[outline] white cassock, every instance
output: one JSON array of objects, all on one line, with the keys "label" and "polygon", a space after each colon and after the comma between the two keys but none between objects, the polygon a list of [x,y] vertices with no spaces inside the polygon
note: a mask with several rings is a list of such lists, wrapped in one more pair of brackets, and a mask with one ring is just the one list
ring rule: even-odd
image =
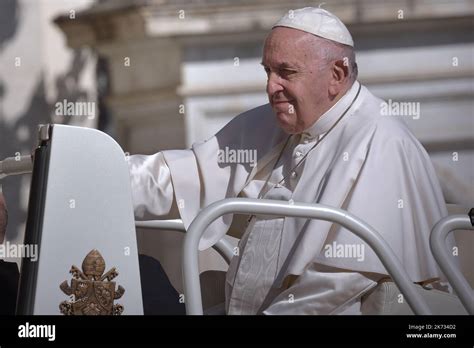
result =
[{"label": "white cassock", "polygon": [[[380,115],[381,101],[356,81],[349,91],[311,127],[301,134],[291,136],[276,167],[276,162],[289,136],[278,127],[270,105],[263,105],[237,116],[214,136],[185,150],[169,150],[149,156],[130,156],[130,169],[136,219],[171,217],[176,210],[187,228],[201,209],[218,200],[235,197],[257,198],[270,174],[264,198],[309,203],[319,203],[347,210],[376,229],[396,253],[413,283],[443,277],[430,252],[429,233],[436,222],[448,214],[437,178],[427,153],[398,117]],[[298,218],[257,216],[242,231],[238,255],[233,258],[227,273],[226,290],[226,310],[228,314],[360,314],[360,297],[377,285],[377,280],[387,276],[387,271],[369,246],[349,231],[331,222]],[[221,217],[210,225],[200,242],[200,251],[210,247],[225,235],[232,222],[232,215]],[[218,150],[256,150],[257,164],[222,162]],[[346,114],[292,174],[291,169],[331,127],[351,104],[361,86],[360,93]],[[364,252],[360,254],[339,254],[337,247]],[[281,185],[274,187],[283,177],[287,178]]]}]

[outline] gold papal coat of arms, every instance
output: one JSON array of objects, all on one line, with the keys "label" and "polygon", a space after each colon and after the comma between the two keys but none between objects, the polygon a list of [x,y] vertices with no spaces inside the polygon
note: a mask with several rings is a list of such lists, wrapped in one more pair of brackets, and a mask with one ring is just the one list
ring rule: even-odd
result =
[{"label": "gold papal coat of arms", "polygon": [[94,249],[87,254],[82,264],[82,271],[77,267],[73,265],[69,272],[74,276],[69,287],[67,280],[60,284],[60,289],[69,296],[74,296],[72,301],[64,301],[60,303],[59,308],[64,315],[120,315],[123,311],[123,306],[119,304],[114,304],[114,300],[120,298],[124,294],[125,290],[121,285],[115,290],[115,282],[110,281],[119,275],[114,267],[104,274],[105,268],[105,260],[98,251]]}]

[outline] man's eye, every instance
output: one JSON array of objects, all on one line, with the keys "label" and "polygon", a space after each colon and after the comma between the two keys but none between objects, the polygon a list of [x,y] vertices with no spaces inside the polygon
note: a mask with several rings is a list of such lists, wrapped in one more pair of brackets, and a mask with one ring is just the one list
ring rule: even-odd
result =
[{"label": "man's eye", "polygon": [[270,73],[270,69],[268,68],[264,68],[265,71],[268,76]]},{"label": "man's eye", "polygon": [[292,75],[296,73],[296,71],[294,70],[286,69],[282,69],[284,70],[280,70],[281,77],[282,75],[283,77]]}]

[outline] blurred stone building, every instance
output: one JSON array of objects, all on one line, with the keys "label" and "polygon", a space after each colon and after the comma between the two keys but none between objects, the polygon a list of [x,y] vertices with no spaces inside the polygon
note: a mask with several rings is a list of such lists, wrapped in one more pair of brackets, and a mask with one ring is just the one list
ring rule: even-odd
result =
[{"label": "blurred stone building", "polygon": [[[92,52],[97,58],[96,78],[100,111],[96,126],[114,136],[126,152],[151,154],[160,150],[189,147],[193,142],[209,137],[239,113],[267,102],[265,91],[266,76],[260,65],[263,40],[274,22],[289,10],[306,6],[319,6],[318,1],[237,0],[104,0],[94,2],[91,7],[79,9],[77,1],[64,1],[62,14],[55,17],[55,23],[61,29],[72,52]],[[437,169],[447,202],[465,206],[474,206],[474,41],[473,36],[474,0],[359,0],[327,0],[322,6],[339,16],[353,35],[359,68],[359,80],[375,94],[386,100],[421,103],[418,116],[402,116],[429,153]],[[152,234],[141,230],[139,234],[140,250],[160,258],[176,288],[181,289],[179,253],[182,237],[175,233]],[[211,268],[210,259],[218,257],[210,251],[203,256]],[[226,268],[221,262],[217,267]]]}]

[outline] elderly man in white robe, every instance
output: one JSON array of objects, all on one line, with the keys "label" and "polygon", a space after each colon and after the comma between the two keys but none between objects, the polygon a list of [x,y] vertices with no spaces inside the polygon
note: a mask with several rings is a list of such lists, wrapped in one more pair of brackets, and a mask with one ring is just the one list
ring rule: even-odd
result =
[{"label": "elderly man in white robe", "polygon": [[[357,81],[357,68],[351,35],[342,22],[330,12],[315,7],[291,11],[275,24],[265,41],[262,61],[267,77],[268,104],[257,107],[236,117],[210,139],[193,145],[191,149],[163,151],[150,156],[134,155],[129,160],[136,218],[141,219],[180,217],[187,228],[202,208],[218,200],[235,197],[260,198],[310,203],[319,203],[347,210],[375,228],[395,251],[413,283],[439,279],[441,275],[429,249],[429,233],[434,224],[447,213],[441,189],[427,153],[400,119],[381,115],[382,102]],[[298,218],[259,216],[249,216],[247,224],[242,226],[238,254],[232,259],[226,278],[226,314],[361,314],[361,297],[390,276],[369,246],[349,231],[331,222]],[[224,216],[210,225],[200,242],[201,251],[219,241],[238,217]],[[227,149],[257,151],[256,163],[227,163],[219,157],[219,150]],[[356,253],[339,253],[340,250],[356,250]]]}]

